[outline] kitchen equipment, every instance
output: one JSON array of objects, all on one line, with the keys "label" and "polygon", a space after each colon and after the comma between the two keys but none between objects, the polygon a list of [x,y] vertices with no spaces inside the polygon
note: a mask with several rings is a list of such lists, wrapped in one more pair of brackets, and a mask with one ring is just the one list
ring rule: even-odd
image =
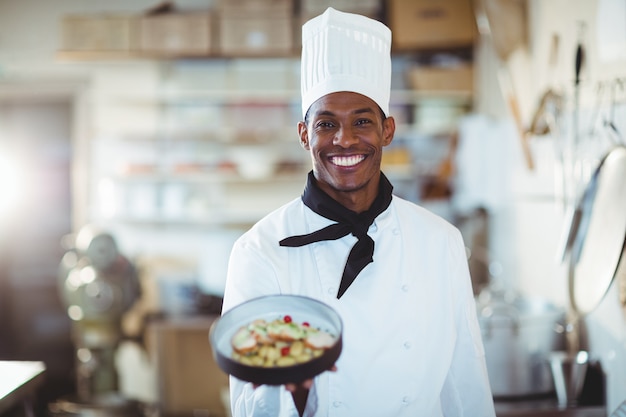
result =
[{"label": "kitchen equipment", "polygon": [[550,394],[554,392],[554,385],[548,360],[550,352],[563,349],[565,345],[563,330],[565,311],[540,298],[524,298],[511,292],[495,291],[488,287],[479,296],[477,301],[479,324],[481,328],[488,372],[493,396],[497,400]]},{"label": "kitchen equipment", "polygon": [[574,97],[573,122],[573,139],[572,137],[573,159],[569,162],[572,164],[574,184],[577,188],[583,179],[584,175],[582,165],[577,159],[580,151],[581,142],[579,124],[581,77],[581,73],[585,59],[585,52],[583,44],[583,41],[585,29],[585,22],[579,22],[578,44],[576,49],[575,64]]},{"label": "kitchen equipment", "polygon": [[140,296],[140,286],[135,266],[120,252],[113,236],[90,224],[82,228],[76,236],[75,244],[63,257],[60,267],[58,284],[61,300],[65,305],[73,327],[73,341],[76,349],[77,383],[78,397],[86,401],[93,395],[117,390],[118,381],[114,360],[117,347],[122,338],[122,317]]},{"label": "kitchen equipment", "polygon": [[[594,310],[604,297],[616,276],[620,275],[619,271],[626,238],[626,146],[616,146],[609,151],[598,165],[572,214],[564,245],[563,260],[569,255],[569,294],[571,307],[570,320],[574,329],[578,329],[582,318]],[[574,352],[580,350],[580,334],[573,332],[569,338],[569,351]]]},{"label": "kitchen equipment", "polygon": [[[214,359],[223,371],[240,379],[258,384],[276,385],[297,382],[312,378],[318,374],[331,369],[340,355],[342,348],[342,322],[338,314],[329,306],[319,301],[307,297],[290,295],[273,295],[252,299],[228,311],[212,324],[209,335],[210,343],[213,350]],[[231,341],[234,335],[242,326],[246,326],[257,319],[263,319],[269,322],[289,314],[295,323],[309,322],[310,326],[322,329],[335,336],[335,343],[320,356],[309,361],[290,366],[278,367],[264,367],[245,365],[233,359]]]},{"label": "kitchen equipment", "polygon": [[573,306],[582,314],[586,314],[594,310],[604,296],[612,281],[619,263],[626,234],[626,147],[616,147],[607,154],[598,167],[587,187],[578,207],[581,215],[577,233],[572,239],[571,256],[571,272],[570,289]]},{"label": "kitchen equipment", "polygon": [[141,295],[141,290],[135,266],[120,252],[113,236],[93,225],[85,225],[77,234],[73,245],[63,256],[59,270],[58,283],[61,300],[67,308],[67,313],[72,321],[76,366],[76,394],[59,400],[49,405],[49,412],[56,417],[82,416],[105,417],[112,416],[125,417],[133,417],[141,415],[138,402],[123,397],[118,391],[118,380],[117,367],[115,362],[117,349],[123,337],[122,322],[123,316]]},{"label": "kitchen equipment", "polygon": [[574,354],[564,351],[550,353],[550,364],[553,375],[559,407],[573,407],[577,405],[577,400],[581,392],[584,382],[589,362],[589,356],[587,351],[580,351]]},{"label": "kitchen equipment", "polygon": [[626,279],[625,245],[626,239],[626,146],[614,146],[604,157],[597,166],[572,213],[565,237],[562,257],[564,261],[568,256],[569,305],[567,329],[567,350],[561,356],[560,363],[553,363],[553,377],[556,385],[560,403],[566,406],[575,405],[580,391],[576,385],[585,379],[586,366],[575,361],[585,350],[585,338],[584,317],[593,311],[602,301],[617,276],[621,287]]}]

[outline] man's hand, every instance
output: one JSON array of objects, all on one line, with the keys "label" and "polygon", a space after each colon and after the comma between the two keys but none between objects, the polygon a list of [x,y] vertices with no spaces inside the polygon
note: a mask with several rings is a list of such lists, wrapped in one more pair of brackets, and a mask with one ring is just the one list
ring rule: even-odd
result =
[{"label": "man's hand", "polygon": [[[285,388],[292,393],[294,403],[298,411],[300,416],[302,416],[305,408],[307,399],[308,397],[308,393],[313,384],[313,379],[308,379],[298,383],[291,383],[285,384]],[[329,371],[334,372],[338,369],[334,364]]]},{"label": "man's hand", "polygon": [[[298,383],[288,383],[284,385],[287,391],[291,392],[295,404],[300,416],[304,415],[303,414],[306,403],[308,397],[308,393],[313,384],[313,379],[308,379]],[[332,372],[337,371],[337,367],[334,365],[328,370]],[[252,384],[255,389],[260,385],[256,384]]]},{"label": "man's hand", "polygon": [[[291,383],[285,384],[285,388],[289,391],[293,393],[300,389],[309,390],[311,387],[313,383],[313,379],[308,379],[298,383]],[[337,368],[334,364],[329,370],[329,371],[334,372],[338,369]]]}]

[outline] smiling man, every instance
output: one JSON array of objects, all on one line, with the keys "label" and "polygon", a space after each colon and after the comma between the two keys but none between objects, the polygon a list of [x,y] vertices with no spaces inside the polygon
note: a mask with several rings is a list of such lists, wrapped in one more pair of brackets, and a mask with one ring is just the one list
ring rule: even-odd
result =
[{"label": "smiling man", "polygon": [[361,94],[350,92],[335,92],[324,96],[314,102],[309,109],[305,117],[305,121],[298,124],[298,130],[302,146],[311,153],[314,177],[319,187],[332,198],[347,208],[357,213],[367,210],[378,193],[382,155],[382,148],[390,144],[393,138],[395,127],[394,119],[386,116],[373,100]]},{"label": "smiling man", "polygon": [[394,140],[395,122],[389,111],[391,75],[391,31],[379,21],[330,9],[303,25],[302,71],[301,76],[303,121],[297,123],[300,145],[311,154],[312,165],[303,194],[259,221],[235,243],[231,254],[224,299],[224,312],[252,298],[273,294],[296,294],[318,299],[337,310],[343,322],[343,349],[335,367],[311,380],[279,386],[256,386],[231,377],[231,404],[233,417],[249,416],[288,417],[294,416],[391,417],[413,416],[438,417],[488,417],[495,416],[464,246],[460,232],[448,222],[417,205],[395,196],[390,182],[381,171],[382,150]]}]

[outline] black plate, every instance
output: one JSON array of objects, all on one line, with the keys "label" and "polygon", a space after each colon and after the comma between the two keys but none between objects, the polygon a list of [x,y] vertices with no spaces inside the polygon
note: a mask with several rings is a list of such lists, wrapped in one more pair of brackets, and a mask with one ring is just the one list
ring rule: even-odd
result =
[{"label": "black plate", "polygon": [[[335,310],[323,303],[308,297],[289,295],[273,295],[252,299],[226,312],[211,326],[209,337],[215,361],[223,371],[239,379],[257,384],[278,385],[289,383],[296,383],[313,377],[331,368],[339,358],[342,348],[342,322]],[[270,321],[289,314],[296,323],[308,322],[312,326],[328,332],[337,338],[335,344],[326,350],[322,355],[307,362],[291,366],[266,368],[246,365],[232,359],[232,350],[231,339],[237,330],[257,319],[263,319]]]}]

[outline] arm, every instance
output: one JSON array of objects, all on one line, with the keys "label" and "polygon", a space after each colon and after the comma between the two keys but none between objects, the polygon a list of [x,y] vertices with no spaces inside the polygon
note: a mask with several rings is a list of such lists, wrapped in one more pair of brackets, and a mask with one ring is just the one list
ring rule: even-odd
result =
[{"label": "arm", "polygon": [[[238,240],[233,247],[230,257],[224,297],[223,313],[235,306],[252,298],[264,295],[281,293],[274,269],[267,256],[263,256],[259,247],[252,245],[248,239],[245,237]],[[233,417],[245,416],[296,417],[299,413],[295,404],[299,404],[304,410],[308,391],[303,392],[299,389],[298,394],[294,396],[282,386],[262,386],[256,387],[249,383],[230,377],[230,393],[232,413]],[[289,388],[296,389],[295,385]]]},{"label": "arm", "polygon": [[457,332],[457,337],[451,365],[446,379],[441,397],[442,408],[445,416],[482,416],[486,417],[495,416],[493,400],[489,383],[480,328],[478,322],[468,266],[465,256],[463,241],[460,237],[453,243],[456,269],[454,286],[455,292],[455,305],[458,306],[455,317]]}]

